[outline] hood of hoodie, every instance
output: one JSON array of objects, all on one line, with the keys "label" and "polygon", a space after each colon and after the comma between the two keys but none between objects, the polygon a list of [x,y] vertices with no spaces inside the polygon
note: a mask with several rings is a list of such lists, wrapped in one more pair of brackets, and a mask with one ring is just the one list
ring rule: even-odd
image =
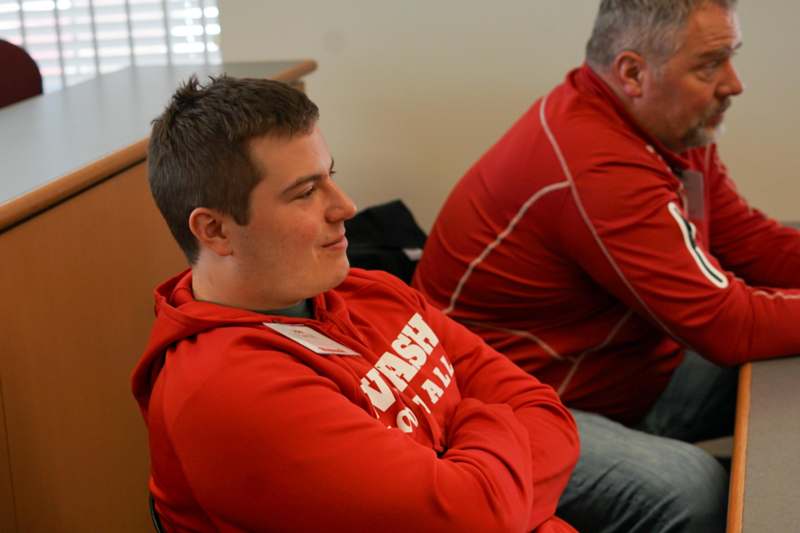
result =
[{"label": "hood of hoodie", "polygon": [[[191,284],[191,270],[186,270],[159,285],[154,291],[156,319],[144,352],[133,372],[132,379],[132,390],[145,419],[152,389],[164,365],[165,358],[170,347],[181,340],[195,336],[205,331],[227,326],[254,325],[262,324],[266,320],[271,322],[292,323],[308,322],[308,319],[271,315],[267,318],[264,314],[243,309],[194,300]],[[340,296],[332,290],[314,297],[314,311],[316,316],[327,315],[337,315],[338,320],[347,322],[346,311]]]}]

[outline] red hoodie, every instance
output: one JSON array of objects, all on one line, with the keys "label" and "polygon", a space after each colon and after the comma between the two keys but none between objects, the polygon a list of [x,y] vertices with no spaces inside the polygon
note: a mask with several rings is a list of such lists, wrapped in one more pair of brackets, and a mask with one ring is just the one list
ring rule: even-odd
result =
[{"label": "red hoodie", "polygon": [[[552,389],[527,375],[472,334],[434,309],[417,293],[389,275],[353,269],[343,284],[314,298],[314,319],[274,316],[193,300],[190,271],[165,282],[156,291],[156,320],[147,349],[133,375],[133,390],[148,427],[151,457],[150,490],[167,531],[516,531],[563,532],[575,530],[552,515],[579,453],[576,430],[573,420]],[[311,329],[358,355],[317,353],[269,327],[266,323]]]}]

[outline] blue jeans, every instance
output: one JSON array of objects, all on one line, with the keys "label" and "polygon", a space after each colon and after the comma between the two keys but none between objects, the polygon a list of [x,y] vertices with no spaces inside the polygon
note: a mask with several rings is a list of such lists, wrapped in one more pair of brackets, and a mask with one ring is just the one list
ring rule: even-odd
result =
[{"label": "blue jeans", "polygon": [[641,422],[633,429],[596,414],[573,410],[581,440],[580,459],[559,504],[557,514],[583,533],[721,533],[725,532],[728,490],[728,474],[718,461],[701,449],[687,443],[732,434],[738,373],[736,368],[721,368],[691,352],[687,352],[685,359],[675,372],[667,388]]}]

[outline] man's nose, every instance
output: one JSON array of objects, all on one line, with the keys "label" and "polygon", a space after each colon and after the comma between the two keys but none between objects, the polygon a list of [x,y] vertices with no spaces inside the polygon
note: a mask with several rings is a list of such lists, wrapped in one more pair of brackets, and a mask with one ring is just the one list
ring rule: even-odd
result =
[{"label": "man's nose", "polygon": [[338,222],[352,218],[357,210],[356,206],[349,196],[335,183],[331,181],[331,203],[327,212],[327,217],[330,222]]},{"label": "man's nose", "polygon": [[744,90],[744,85],[736,69],[731,61],[728,61],[725,67],[724,77],[718,88],[718,91],[722,97],[735,96],[741,94]]}]

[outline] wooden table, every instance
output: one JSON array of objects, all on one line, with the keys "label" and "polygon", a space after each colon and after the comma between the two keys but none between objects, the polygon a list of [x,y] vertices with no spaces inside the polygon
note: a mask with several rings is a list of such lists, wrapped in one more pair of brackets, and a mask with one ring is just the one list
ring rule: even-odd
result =
[{"label": "wooden table", "polygon": [[40,96],[0,110],[0,256],[3,265],[0,269],[0,440],[0,532],[107,531],[151,531],[147,509],[148,456],[145,427],[130,391],[129,376],[146,342],[153,319],[152,289],[156,284],[187,266],[154,205],[146,181],[146,141],[150,120],[159,114],[180,82],[195,72],[199,77],[226,72],[234,76],[267,77],[298,83],[302,76],[316,69],[313,60],[207,66],[141,67],[106,75],[55,93]]},{"label": "wooden table", "polygon": [[728,533],[800,532],[800,419],[800,356],[766,361],[744,365],[740,372],[728,521]]}]

